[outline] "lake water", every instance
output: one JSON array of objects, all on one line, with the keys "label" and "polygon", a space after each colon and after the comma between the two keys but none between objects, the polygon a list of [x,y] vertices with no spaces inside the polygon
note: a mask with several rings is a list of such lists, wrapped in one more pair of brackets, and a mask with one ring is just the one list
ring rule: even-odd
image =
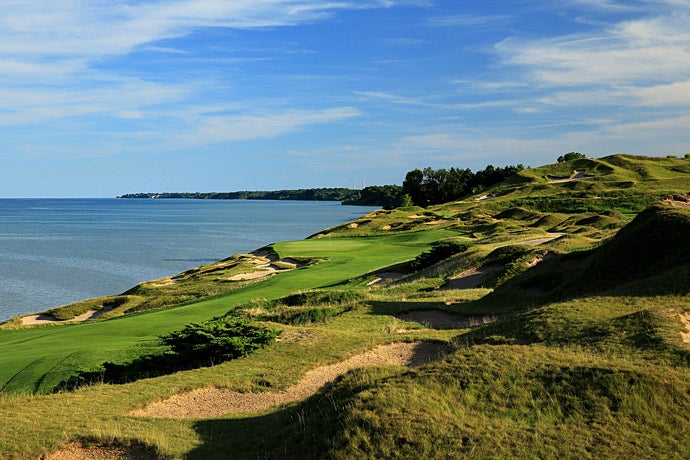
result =
[{"label": "lake water", "polygon": [[239,253],[245,253],[274,242],[303,239],[323,229],[352,220],[375,208],[343,206],[336,202],[115,199],[0,199],[0,321],[22,314],[37,312],[60,305],[98,296],[119,294],[141,282],[171,275]]}]

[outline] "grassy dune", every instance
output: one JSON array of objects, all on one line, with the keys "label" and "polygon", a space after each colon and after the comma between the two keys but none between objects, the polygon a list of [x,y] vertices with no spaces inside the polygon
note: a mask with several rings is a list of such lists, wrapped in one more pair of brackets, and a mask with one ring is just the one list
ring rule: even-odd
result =
[{"label": "grassy dune", "polygon": [[[278,243],[252,256],[238,257],[136,287],[99,319],[76,324],[23,327],[14,319],[0,330],[0,414],[5,422],[0,434],[0,458],[31,458],[76,446],[87,456],[90,446],[154,458],[566,458],[687,458],[687,440],[690,436],[690,345],[684,320],[690,322],[690,211],[680,202],[662,202],[668,196],[690,193],[690,160],[613,156],[562,163],[526,170],[502,184],[463,201],[431,207],[377,211],[345,225],[327,229],[304,241]],[[352,370],[306,399],[259,411],[202,419],[165,419],[130,415],[132,411],[192,389],[211,387],[270,394],[298,383],[308,370],[339,362],[381,344],[422,340],[446,343],[452,352],[421,368],[383,366]],[[59,383],[81,371],[97,371],[106,361],[124,364],[141,357],[169,352],[157,337],[191,324],[230,313],[282,331],[276,342],[248,356],[216,365],[118,384],[101,383],[51,394]],[[255,258],[269,254],[278,268],[299,267],[252,280],[228,281],[233,274],[257,271]],[[454,320],[448,326],[402,316],[407,311],[425,312]],[[440,240],[463,247],[452,256],[433,257],[433,249]],[[112,300],[103,299],[53,314],[64,319]],[[570,176],[583,169],[585,178],[566,182],[553,182]]]}]

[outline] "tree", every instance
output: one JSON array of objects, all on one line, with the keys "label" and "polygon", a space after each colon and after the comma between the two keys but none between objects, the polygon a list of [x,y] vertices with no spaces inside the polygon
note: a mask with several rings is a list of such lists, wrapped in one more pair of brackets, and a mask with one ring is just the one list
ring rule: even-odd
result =
[{"label": "tree", "polygon": [[414,203],[413,203],[412,199],[409,194],[403,194],[400,201],[400,207],[412,207]]},{"label": "tree", "polygon": [[560,163],[581,159],[585,159],[588,158],[584,154],[577,152],[570,152],[558,157],[557,162]]},{"label": "tree", "polygon": [[423,196],[422,183],[424,178],[424,174],[420,169],[415,169],[408,172],[403,183],[403,193],[409,195],[415,205],[423,205],[424,198]]},{"label": "tree", "polygon": [[415,205],[425,207],[431,205],[448,202],[460,199],[498,183],[524,169],[523,165],[519,164],[515,166],[497,167],[490,165],[474,174],[470,169],[449,168],[451,170],[441,169],[435,170],[429,167],[422,170],[416,169],[407,173],[403,186],[403,194],[409,195]]}]

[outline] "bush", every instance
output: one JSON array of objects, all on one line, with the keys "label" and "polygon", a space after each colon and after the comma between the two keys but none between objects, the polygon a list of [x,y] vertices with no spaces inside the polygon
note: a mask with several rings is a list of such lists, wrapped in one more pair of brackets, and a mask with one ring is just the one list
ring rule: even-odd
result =
[{"label": "bush", "polygon": [[534,249],[528,246],[522,245],[511,245],[507,246],[503,246],[493,250],[485,259],[485,263],[490,264],[507,264],[529,255],[534,252]]},{"label": "bush", "polygon": [[171,347],[172,351],[177,354],[182,361],[216,363],[237,358],[251,353],[272,342],[279,335],[280,331],[252,325],[245,320],[235,317],[225,317],[200,323],[193,323],[186,326],[182,330],[173,332],[166,336],[161,337],[162,342]]},{"label": "bush", "polygon": [[434,264],[450,257],[456,254],[467,251],[471,245],[470,244],[456,241],[442,241],[435,244],[430,251],[421,254],[410,263],[410,266],[414,271],[429,267]]},{"label": "bush", "polygon": [[235,317],[224,317],[199,323],[188,324],[182,330],[173,332],[160,338],[163,343],[169,346],[172,350],[158,354],[144,355],[130,362],[124,364],[105,362],[96,370],[83,370],[61,382],[53,388],[53,392],[68,391],[96,383],[121,384],[131,382],[141,379],[171,374],[182,370],[193,369],[217,364],[249,354],[272,342],[280,331],[252,325],[245,320]]},{"label": "bush", "polygon": [[576,160],[580,159],[584,159],[588,158],[584,154],[577,152],[569,152],[557,158],[557,162],[560,163]]}]

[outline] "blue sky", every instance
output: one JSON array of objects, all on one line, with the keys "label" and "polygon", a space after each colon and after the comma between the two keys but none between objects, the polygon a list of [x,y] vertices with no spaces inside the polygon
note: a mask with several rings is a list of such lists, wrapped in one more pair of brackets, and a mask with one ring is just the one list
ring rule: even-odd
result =
[{"label": "blue sky", "polygon": [[3,0],[0,6],[0,197],[106,197],[132,192],[265,190],[310,187],[349,187],[356,184],[400,184],[406,172],[416,167],[480,167],[521,163],[533,166],[549,163],[570,150],[596,157],[616,153],[683,156],[690,148],[690,0],[527,0],[31,0]]}]

